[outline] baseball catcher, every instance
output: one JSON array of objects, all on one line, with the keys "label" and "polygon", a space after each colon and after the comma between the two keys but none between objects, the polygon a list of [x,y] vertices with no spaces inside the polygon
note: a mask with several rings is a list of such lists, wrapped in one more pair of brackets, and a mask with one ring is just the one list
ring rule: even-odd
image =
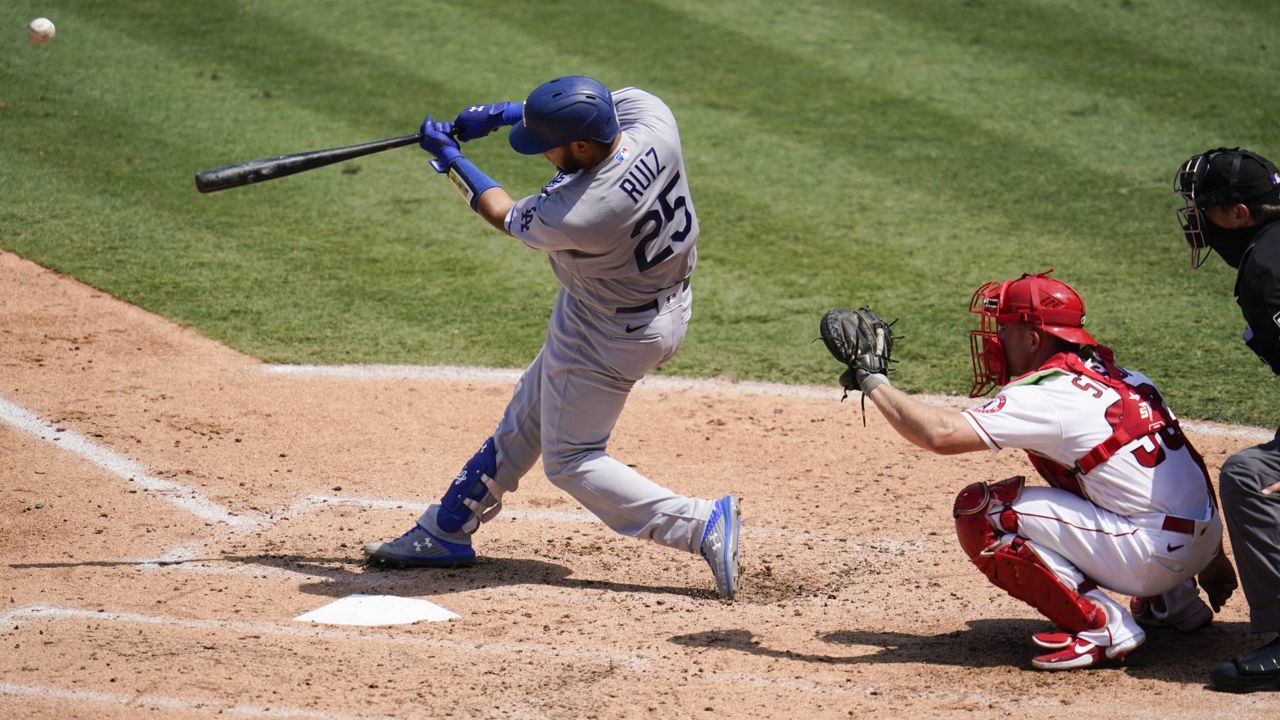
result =
[{"label": "baseball catcher", "polygon": [[[1220,550],[1221,522],[1205,466],[1152,382],[1140,373],[1117,366],[1112,352],[1084,330],[1085,306],[1075,290],[1045,273],[983,284],[974,294],[969,309],[981,319],[970,339],[974,376],[971,398],[1001,388],[992,401],[963,412],[928,405],[892,387],[886,374],[893,341],[887,325],[868,309],[830,311],[821,322],[830,352],[846,367],[840,383],[860,388],[899,434],[919,446],[942,455],[1020,447],[1049,487],[1029,487],[1021,475],[993,483],[974,481],[960,491],[952,508],[960,547],[991,582],[1039,611],[1056,626],[1031,638],[1044,652],[1031,661],[1038,670],[1065,670],[1118,661],[1144,646],[1147,627],[1194,630],[1211,622],[1213,612],[1200,597],[1194,578],[1198,572],[1231,570]],[[1134,597],[1127,609],[1102,592],[1103,587]]]}]

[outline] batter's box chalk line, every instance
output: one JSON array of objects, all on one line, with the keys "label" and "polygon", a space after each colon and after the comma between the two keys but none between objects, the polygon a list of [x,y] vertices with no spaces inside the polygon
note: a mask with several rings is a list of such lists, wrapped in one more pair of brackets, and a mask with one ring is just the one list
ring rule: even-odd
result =
[{"label": "batter's box chalk line", "polygon": [[[555,665],[563,665],[567,659],[598,664],[610,672],[621,671],[650,679],[656,668],[671,666],[672,656],[667,650],[621,649],[552,644],[529,641],[498,641],[488,637],[473,641],[454,637],[448,638],[376,628],[347,629],[315,626],[303,623],[285,624],[256,621],[182,618],[174,616],[87,609],[49,604],[32,604],[0,614],[0,621],[15,630],[34,623],[77,622],[97,625],[107,623],[156,627],[171,637],[175,631],[187,631],[204,638],[213,633],[240,635],[258,635],[335,642],[369,643],[378,648],[393,646],[507,658],[538,656]],[[724,687],[778,687],[826,697],[860,694],[860,690],[841,680],[839,685],[783,676],[777,673],[715,672],[703,680]],[[37,686],[0,684],[0,694],[23,695],[45,691]],[[232,715],[294,717],[287,708],[273,708],[269,713],[226,711]],[[349,716],[318,711],[308,711],[295,717],[345,718]],[[225,701],[212,701],[211,707],[225,707]],[[80,692],[48,687],[50,692]],[[690,653],[701,654],[705,648],[690,648]],[[173,699],[180,704],[197,701]],[[174,705],[185,710],[187,705]]]},{"label": "batter's box chalk line", "polygon": [[144,693],[120,693],[24,684],[0,683],[0,695],[38,700],[56,700],[166,711],[191,712],[201,714],[224,714],[236,717],[263,718],[293,718],[321,720],[396,720],[391,716],[350,715],[314,709],[277,705],[228,704],[225,699],[193,697],[175,697]]},{"label": "batter's box chalk line", "polygon": [[93,442],[77,432],[56,426],[42,419],[34,413],[0,397],[0,420],[39,439],[50,443],[84,459],[117,477],[129,481],[205,521],[221,524],[238,531],[251,531],[262,526],[266,518],[256,513],[248,512],[236,512],[204,496],[197,491],[182,484],[150,475],[142,465],[120,453]]}]

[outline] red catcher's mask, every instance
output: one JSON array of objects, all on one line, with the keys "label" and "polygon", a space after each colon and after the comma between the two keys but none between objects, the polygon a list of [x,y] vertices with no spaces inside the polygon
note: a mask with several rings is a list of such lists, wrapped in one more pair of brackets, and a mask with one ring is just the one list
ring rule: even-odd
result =
[{"label": "red catcher's mask", "polygon": [[1083,301],[1075,290],[1065,283],[1048,277],[1051,269],[1036,275],[1025,274],[1016,280],[992,281],[980,286],[971,299],[970,312],[980,315],[979,329],[970,333],[974,381],[969,397],[978,397],[1010,381],[1005,349],[997,334],[1000,325],[1015,322],[1028,324],[1073,344],[1096,347],[1097,343],[1084,329],[1085,311]]}]

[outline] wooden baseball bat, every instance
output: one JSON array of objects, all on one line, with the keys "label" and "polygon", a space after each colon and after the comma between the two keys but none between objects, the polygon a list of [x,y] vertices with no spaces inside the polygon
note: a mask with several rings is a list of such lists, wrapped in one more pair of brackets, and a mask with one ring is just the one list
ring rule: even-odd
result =
[{"label": "wooden baseball bat", "polygon": [[264,158],[202,171],[195,175],[196,189],[203,194],[233,188],[295,174],[362,156],[417,143],[423,138],[420,133],[355,145]]}]

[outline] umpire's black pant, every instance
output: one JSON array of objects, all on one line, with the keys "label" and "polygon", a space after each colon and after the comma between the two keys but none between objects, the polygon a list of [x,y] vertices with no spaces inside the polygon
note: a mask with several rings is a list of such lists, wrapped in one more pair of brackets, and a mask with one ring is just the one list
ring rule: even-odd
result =
[{"label": "umpire's black pant", "polygon": [[1252,633],[1280,632],[1280,491],[1267,495],[1262,494],[1262,490],[1280,481],[1280,429],[1274,439],[1267,443],[1240,451],[1229,457],[1222,466],[1220,478],[1220,495],[1232,548],[1244,593],[1250,607]]}]

